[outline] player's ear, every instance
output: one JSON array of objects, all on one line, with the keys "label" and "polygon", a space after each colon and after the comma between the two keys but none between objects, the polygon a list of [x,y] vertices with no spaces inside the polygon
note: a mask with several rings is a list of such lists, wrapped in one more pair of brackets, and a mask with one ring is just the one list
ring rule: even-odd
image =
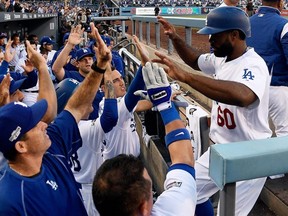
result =
[{"label": "player's ear", "polygon": [[18,141],[17,141],[15,145],[15,150],[16,148],[17,152],[21,153],[19,154],[27,152],[27,143],[24,141],[20,141],[22,140]]},{"label": "player's ear", "polygon": [[139,211],[137,215],[146,216],[150,216],[151,214],[151,212],[149,208],[149,205],[148,201],[144,200],[140,205],[138,211]]}]

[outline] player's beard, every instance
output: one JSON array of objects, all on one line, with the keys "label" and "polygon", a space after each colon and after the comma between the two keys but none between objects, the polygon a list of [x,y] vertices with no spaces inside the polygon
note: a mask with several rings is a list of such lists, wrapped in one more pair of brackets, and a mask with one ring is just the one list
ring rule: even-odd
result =
[{"label": "player's beard", "polygon": [[222,44],[219,48],[214,48],[214,52],[215,56],[220,57],[225,57],[231,55],[232,51],[233,53],[233,48],[232,44],[228,41],[226,41],[226,42]]}]

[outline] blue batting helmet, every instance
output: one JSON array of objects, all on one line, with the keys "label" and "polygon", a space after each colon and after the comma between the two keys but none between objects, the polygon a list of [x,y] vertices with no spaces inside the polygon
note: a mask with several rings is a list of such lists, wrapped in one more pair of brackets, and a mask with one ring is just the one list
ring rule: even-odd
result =
[{"label": "blue batting helmet", "polygon": [[56,90],[57,102],[57,113],[59,114],[64,108],[67,102],[72,95],[78,87],[80,83],[80,82],[74,79],[70,78],[66,78],[59,83],[58,84],[55,89]]},{"label": "blue batting helmet", "polygon": [[216,8],[209,12],[206,19],[206,26],[198,31],[197,33],[202,34],[210,34],[210,35],[218,33],[229,30],[238,30],[242,31],[245,35],[246,37],[250,37],[251,35],[251,28],[249,18],[247,14],[241,9],[236,7],[228,6],[223,6],[225,7],[220,7]]}]

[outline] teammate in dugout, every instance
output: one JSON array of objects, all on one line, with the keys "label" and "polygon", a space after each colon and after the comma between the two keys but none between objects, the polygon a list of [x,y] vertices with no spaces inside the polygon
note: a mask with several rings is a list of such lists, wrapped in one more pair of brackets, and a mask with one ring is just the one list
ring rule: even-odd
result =
[{"label": "teammate in dugout", "polygon": [[[114,68],[107,67],[101,87],[105,93],[105,97],[100,105],[101,111],[99,118],[92,120],[81,120],[78,124],[83,143],[82,147],[77,150],[70,158],[70,163],[72,171],[78,183],[81,183],[82,187],[81,192],[88,215],[92,216],[99,215],[94,205],[92,198],[92,184],[95,173],[102,164],[104,160],[111,158],[120,154],[132,154],[137,157],[140,153],[140,141],[136,129],[136,124],[134,120],[134,111],[150,109],[152,106],[151,102],[146,100],[140,100],[141,98],[132,94],[138,90],[144,90],[145,85],[142,76],[142,67],[149,59],[143,45],[139,41],[135,35],[134,40],[139,51],[142,66],[138,70],[127,92],[123,78],[119,72]],[[56,87],[56,91],[58,102],[58,112],[62,110],[67,101],[74,90],[80,84],[75,80],[69,79],[65,79]]]},{"label": "teammate in dugout", "polygon": [[191,145],[189,132],[185,128],[183,121],[180,118],[177,110],[171,102],[171,88],[163,69],[159,67],[154,63],[147,62],[142,70],[143,76],[149,97],[152,103],[160,112],[165,125],[166,135],[165,139],[166,145],[170,153],[172,163],[166,176],[164,186],[165,190],[158,198],[153,206],[152,191],[152,182],[141,160],[135,156],[122,154],[104,162],[97,172],[93,184],[93,198],[95,205],[101,216],[106,216],[117,215],[121,216],[134,215],[157,215],[174,216],[179,215],[183,216],[194,215],[196,203],[196,191],[194,163],[193,151]]},{"label": "teammate in dugout", "polygon": [[[82,143],[77,123],[91,110],[93,100],[98,89],[106,67],[107,63],[111,61],[111,51],[104,45],[98,47],[97,62],[81,85],[69,100],[65,108],[49,126],[40,119],[45,115],[48,105],[46,100],[39,101],[30,107],[20,102],[13,102],[0,108],[0,150],[9,162],[6,166],[0,173],[0,215],[87,215],[79,189],[79,185],[75,180],[68,164],[69,157],[73,151],[80,147]],[[102,39],[92,23],[91,26],[97,38]],[[51,79],[48,79],[51,86],[53,86]]]},{"label": "teammate in dugout", "polygon": [[275,132],[277,136],[288,136],[288,57],[288,20],[284,17],[281,16],[280,12],[283,8],[283,0],[263,0],[262,5],[254,16],[250,17],[252,37],[247,40],[247,44],[255,49],[255,50],[266,62],[270,73],[272,77],[270,86],[269,105],[269,114],[275,127]]},{"label": "teammate in dugout", "polygon": [[[210,138],[213,143],[220,144],[248,140],[263,139],[271,137],[271,130],[269,129],[268,118],[269,85],[270,81],[268,69],[263,59],[251,48],[247,47],[245,39],[251,35],[249,18],[245,12],[238,8],[234,7],[220,7],[213,10],[207,15],[206,26],[198,31],[199,34],[211,35],[209,39],[210,45],[215,50],[213,54],[203,54],[191,47],[186,45],[182,38],[177,34],[175,28],[167,21],[163,17],[158,17],[158,21],[163,25],[165,34],[172,40],[173,44],[179,55],[189,66],[196,70],[200,70],[206,73],[214,76],[214,78],[185,72],[173,64],[171,60],[166,56],[158,52],[155,53],[159,58],[155,62],[166,64],[168,68],[166,71],[171,78],[184,82],[190,85],[190,86],[213,100],[211,115]],[[208,175],[209,169],[209,148],[196,162],[195,166],[197,190],[197,199],[196,216],[206,215],[214,215],[213,208],[209,198],[219,190]],[[235,215],[247,216],[256,201],[264,185],[266,178],[260,178],[236,183],[236,200]]]}]

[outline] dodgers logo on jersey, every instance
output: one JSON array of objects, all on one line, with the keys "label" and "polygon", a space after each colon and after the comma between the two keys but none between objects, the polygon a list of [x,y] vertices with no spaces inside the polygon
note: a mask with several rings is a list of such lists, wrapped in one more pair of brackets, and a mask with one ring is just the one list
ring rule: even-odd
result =
[{"label": "dodgers logo on jersey", "polygon": [[58,186],[56,182],[51,180],[47,180],[46,183],[47,184],[51,186],[53,190],[57,190],[58,188]]},{"label": "dodgers logo on jersey", "polygon": [[170,183],[166,186],[167,190],[173,187],[181,187],[182,183],[183,182],[178,181],[174,181]]},{"label": "dodgers logo on jersey", "polygon": [[253,75],[252,71],[251,71],[248,69],[244,69],[244,73],[243,74],[242,79],[244,79],[248,81],[250,80],[254,80],[255,76]]}]

